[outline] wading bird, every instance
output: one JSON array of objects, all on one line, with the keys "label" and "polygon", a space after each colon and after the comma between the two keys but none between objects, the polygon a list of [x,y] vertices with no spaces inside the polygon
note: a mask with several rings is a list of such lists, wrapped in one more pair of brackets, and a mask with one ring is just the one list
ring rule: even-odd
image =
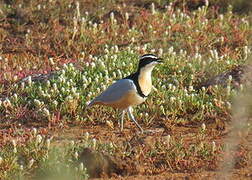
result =
[{"label": "wading bird", "polygon": [[120,109],[122,110],[122,114],[120,124],[121,132],[123,129],[123,124],[125,113],[126,111],[128,114],[130,119],[136,124],[139,129],[143,132],[142,128],[135,119],[132,113],[132,107],[140,104],[144,102],[151,91],[152,87],[152,81],[151,76],[153,68],[158,64],[162,62],[162,59],[157,57],[156,55],[150,54],[146,54],[141,56],[139,62],[138,68],[136,72],[124,78],[117,81],[111,85],[104,91],[98,96],[89,103],[88,107],[98,104]]}]

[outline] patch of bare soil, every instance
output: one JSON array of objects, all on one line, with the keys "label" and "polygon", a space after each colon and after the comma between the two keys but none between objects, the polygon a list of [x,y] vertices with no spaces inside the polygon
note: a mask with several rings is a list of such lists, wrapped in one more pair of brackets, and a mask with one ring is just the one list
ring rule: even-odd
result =
[{"label": "patch of bare soil", "polygon": [[[183,137],[185,143],[195,143],[195,137],[199,130],[199,127],[182,127],[175,126],[171,127],[170,132],[164,130],[166,129],[161,127],[149,128],[150,131],[144,134],[139,134],[138,129],[134,125],[134,124],[128,121],[123,132],[120,132],[118,126],[112,129],[102,124],[98,124],[75,126],[56,131],[51,133],[54,137],[55,143],[59,145],[65,144],[72,140],[79,140],[83,139],[86,132],[90,133],[90,138],[94,138],[103,142],[113,142],[118,145],[127,143],[130,144],[130,148],[136,148],[140,146],[153,146],[157,140],[164,138],[169,134],[176,137],[177,136]],[[153,180],[158,179],[218,179],[222,173],[217,170],[216,171],[196,170],[191,172],[189,171],[176,172],[162,168],[153,170],[149,170],[147,165],[143,162],[130,162],[133,160],[127,160],[113,159],[111,168],[110,166],[111,161],[109,156],[108,163],[104,163],[109,166],[96,167],[100,170],[102,179],[124,179],[128,180],[133,179],[149,179]],[[229,132],[230,131],[218,131],[214,126],[208,125],[208,135],[207,139],[210,142],[214,141],[219,143],[223,143],[223,141]],[[232,179],[252,179],[252,167],[251,165],[244,168],[232,169]],[[88,156],[101,157],[101,161],[103,162],[107,155],[103,155],[91,150],[87,150]],[[110,168],[113,172],[116,164],[122,173],[114,173],[106,174]],[[89,159],[91,165],[93,160]],[[105,169],[103,173],[101,168]],[[252,139],[252,136],[248,138]]]}]

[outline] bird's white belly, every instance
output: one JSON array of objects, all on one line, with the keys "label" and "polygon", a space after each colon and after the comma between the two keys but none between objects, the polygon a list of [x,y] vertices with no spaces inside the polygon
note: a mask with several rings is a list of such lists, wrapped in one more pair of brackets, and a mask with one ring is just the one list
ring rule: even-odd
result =
[{"label": "bird's white belly", "polygon": [[142,103],[147,99],[145,98],[144,98],[139,95],[138,94],[136,90],[131,90],[129,91],[119,99],[115,101],[107,102],[101,102],[101,101],[94,103],[96,104],[100,104],[108,106],[115,108],[124,109],[129,108],[127,107],[138,105]]}]

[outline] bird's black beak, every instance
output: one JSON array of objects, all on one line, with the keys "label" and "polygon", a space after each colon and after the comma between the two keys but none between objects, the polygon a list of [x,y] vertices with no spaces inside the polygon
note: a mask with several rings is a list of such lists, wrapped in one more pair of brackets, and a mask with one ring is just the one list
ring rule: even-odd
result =
[{"label": "bird's black beak", "polygon": [[158,58],[157,61],[159,63],[163,63],[163,59],[162,58]]}]

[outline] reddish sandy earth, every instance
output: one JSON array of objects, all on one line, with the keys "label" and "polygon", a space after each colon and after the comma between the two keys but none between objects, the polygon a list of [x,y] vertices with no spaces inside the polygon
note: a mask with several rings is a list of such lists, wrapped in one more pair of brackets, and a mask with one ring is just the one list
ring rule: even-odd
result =
[{"label": "reddish sandy earth", "polygon": [[[120,132],[117,126],[113,129],[110,128],[104,124],[100,124],[80,125],[62,129],[50,133],[54,138],[56,144],[65,144],[62,142],[68,142],[72,140],[79,140],[83,139],[84,132],[89,132],[91,138],[95,138],[99,141],[104,142],[113,142],[116,144],[120,144],[124,142],[129,142],[136,137],[137,141],[141,139],[143,144],[146,146],[150,146],[157,140],[169,134],[173,136],[182,135],[184,142],[194,142],[194,136],[198,133],[199,127],[178,127],[174,126],[170,128],[164,127],[161,128],[157,127],[156,128],[150,127],[153,132],[142,135],[139,134],[133,123],[128,121],[123,132]],[[109,178],[114,179],[127,179],[125,180],[138,179],[142,180],[149,179],[153,180],[160,179],[226,179],[252,179],[252,168],[251,164],[247,166],[235,168],[228,172],[226,172],[223,170],[196,170],[193,172],[189,171],[175,172],[168,169],[164,169],[151,172],[148,168],[144,163],[138,162],[139,166],[135,169],[137,167],[131,167],[135,170],[130,170],[128,166],[129,174],[121,176],[116,175]],[[209,125],[208,137],[207,138],[210,142],[214,141],[218,143],[223,143],[228,135],[232,129],[227,130],[223,131],[218,131],[214,128]],[[252,149],[252,135],[250,134],[246,138],[246,142],[249,143],[250,149]],[[102,179],[109,179],[107,176]],[[134,142],[139,146],[138,142]]]}]

